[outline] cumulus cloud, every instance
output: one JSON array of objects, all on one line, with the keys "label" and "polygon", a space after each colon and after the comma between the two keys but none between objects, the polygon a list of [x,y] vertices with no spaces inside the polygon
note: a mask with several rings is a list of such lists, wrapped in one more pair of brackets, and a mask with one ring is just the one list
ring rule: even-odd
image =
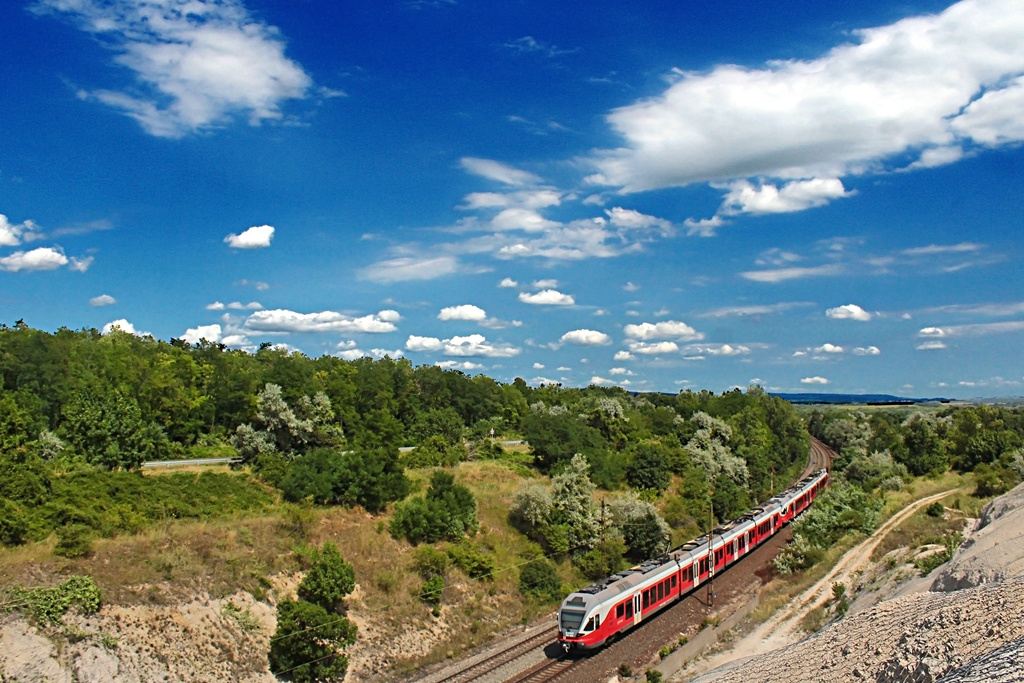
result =
[{"label": "cumulus cloud", "polygon": [[[661,355],[678,352],[679,348],[675,342],[669,341],[652,342],[652,343],[636,341],[630,341],[626,343],[631,352],[643,355]],[[616,353],[616,360],[620,359]]]},{"label": "cumulus cloud", "polygon": [[868,321],[872,318],[871,314],[856,304],[847,304],[838,307],[827,309],[826,314],[828,318],[842,320]]},{"label": "cumulus cloud", "polygon": [[611,343],[611,339],[606,333],[588,329],[579,329],[564,333],[560,339],[560,343],[570,343],[578,345],[606,345]]},{"label": "cumulus cloud", "polygon": [[205,339],[210,342],[220,342],[223,328],[218,324],[210,324],[212,325],[198,326],[195,328],[190,328],[179,338],[191,344],[196,344]]},{"label": "cumulus cloud", "polygon": [[232,233],[226,236],[223,241],[233,248],[242,249],[257,249],[269,247],[275,232],[275,227],[268,225],[252,226],[238,235]]},{"label": "cumulus cloud", "polygon": [[135,74],[135,85],[122,91],[100,89],[80,92],[82,98],[95,99],[132,117],[151,135],[174,138],[223,124],[237,113],[245,116],[250,124],[282,118],[281,105],[287,100],[305,97],[313,82],[299,65],[284,55],[285,46],[276,29],[252,18],[240,0],[154,0],[143,3],[132,0],[38,0],[34,11],[67,17],[82,30],[93,35],[114,54],[114,62]]},{"label": "cumulus cloud", "polygon": [[0,246],[18,246],[24,241],[31,241],[40,236],[38,226],[31,220],[27,220],[21,223],[14,224],[10,223],[6,215],[0,214]]},{"label": "cumulus cloud", "polygon": [[723,343],[721,344],[711,344],[689,345],[683,350],[687,354],[705,355],[718,356],[731,356],[746,355],[751,352],[751,347],[744,345]]},{"label": "cumulus cloud", "polygon": [[507,278],[502,279],[498,286],[501,288],[514,288],[518,286],[518,282],[510,277],[505,277]]},{"label": "cumulus cloud", "polygon": [[829,383],[829,379],[819,376],[813,376],[809,377],[803,378],[799,381],[804,384],[808,384],[825,385]]},{"label": "cumulus cloud", "polygon": [[375,315],[368,315],[360,317],[352,317],[338,312],[328,311],[309,313],[300,313],[283,309],[257,311],[247,318],[244,326],[247,331],[274,333],[332,332],[349,333],[357,332],[368,333],[384,333],[398,330],[394,323],[397,312],[388,310],[382,311]]},{"label": "cumulus cloud", "polygon": [[7,256],[0,258],[0,271],[12,272],[29,271],[45,271],[54,270],[68,264],[69,260],[62,251],[56,248],[48,247],[41,247],[27,251],[17,251]]},{"label": "cumulus cloud", "polygon": [[520,353],[521,349],[510,344],[488,342],[484,336],[476,334],[465,336],[454,336],[449,339],[442,340],[437,338],[409,335],[404,348],[409,351],[420,352],[433,352],[442,351],[446,356],[469,357],[492,357],[501,358],[514,357]]},{"label": "cumulus cloud", "polygon": [[704,335],[685,323],[678,321],[664,321],[656,323],[645,322],[640,324],[630,324],[625,326],[623,330],[627,337],[640,340],[661,339],[674,339],[680,341],[689,341],[703,339]]},{"label": "cumulus cloud", "polygon": [[881,353],[880,349],[876,346],[872,345],[873,346],[861,347],[857,347],[852,350],[852,354],[860,356],[871,355],[880,355]]},{"label": "cumulus cloud", "polygon": [[518,297],[520,302],[537,305],[574,305],[575,301],[573,295],[565,294],[553,289],[546,289],[536,293],[521,292]]},{"label": "cumulus cloud", "polygon": [[103,294],[92,298],[88,302],[90,306],[97,307],[112,305],[118,301],[113,297],[107,294]]},{"label": "cumulus cloud", "polygon": [[1019,113],[1024,94],[1021,73],[1024,68],[1024,6],[1017,0],[962,0],[938,14],[906,18],[888,26],[854,31],[850,42],[835,47],[817,59],[772,61],[757,69],[724,64],[706,72],[677,72],[665,93],[610,112],[608,122],[624,139],[623,147],[598,154],[594,161],[600,172],[591,180],[632,192],[699,182],[759,177],[795,180],[834,179],[847,174],[868,172],[886,163],[898,166],[935,149],[975,145],[990,147],[1024,140],[1024,128]]},{"label": "cumulus cloud", "polygon": [[637,357],[625,350],[620,350],[614,355],[613,359],[617,361],[633,360]]},{"label": "cumulus cloud", "polygon": [[141,337],[152,336],[150,332],[137,331],[133,324],[125,319],[117,319],[104,325],[101,330],[101,334],[109,334],[116,329],[122,332],[134,335]]},{"label": "cumulus cloud", "polygon": [[232,302],[225,304],[219,301],[215,301],[205,306],[206,310],[216,311],[228,309],[233,310],[260,310],[264,307],[258,302],[254,301],[244,304],[238,301]]},{"label": "cumulus cloud", "polygon": [[823,206],[834,199],[850,196],[854,193],[846,191],[841,180],[837,178],[816,178],[809,180],[799,180],[786,183],[780,188],[773,184],[765,183],[757,186],[746,180],[739,180],[725,186],[728,190],[719,209],[719,216],[732,216],[742,214],[751,214],[758,215],[796,212]]},{"label": "cumulus cloud", "polygon": [[840,354],[844,352],[843,347],[829,343],[826,343],[813,349],[817,353]]},{"label": "cumulus cloud", "polygon": [[485,367],[481,364],[468,361],[461,362],[450,360],[447,361],[439,361],[434,364],[437,366],[446,369],[454,369],[467,371],[476,370],[480,370]]},{"label": "cumulus cloud", "polygon": [[470,304],[465,304],[442,308],[437,317],[439,320],[446,321],[456,320],[481,322],[486,320],[487,316],[485,310],[477,306]]},{"label": "cumulus cloud", "polygon": [[551,289],[556,288],[560,285],[557,279],[540,279],[532,282],[531,286],[536,289]]},{"label": "cumulus cloud", "polygon": [[463,157],[460,162],[462,167],[470,173],[513,186],[520,186],[538,183],[542,180],[537,176],[529,172],[514,168],[493,160],[470,157]]}]

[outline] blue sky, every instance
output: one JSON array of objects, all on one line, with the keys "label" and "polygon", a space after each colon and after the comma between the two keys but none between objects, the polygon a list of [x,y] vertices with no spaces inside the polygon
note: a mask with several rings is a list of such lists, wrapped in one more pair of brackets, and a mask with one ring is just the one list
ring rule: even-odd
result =
[{"label": "blue sky", "polygon": [[905,395],[970,397],[1024,393],[1024,297],[1021,262],[1024,245],[1024,4],[1014,0],[811,3],[696,2],[488,3],[450,0],[356,3],[315,0],[13,0],[0,4],[0,320],[45,329],[118,326],[160,338],[208,339],[247,350],[269,341],[314,356],[396,355],[510,381],[616,384],[635,390],[726,389],[756,383],[775,391],[886,392]]}]

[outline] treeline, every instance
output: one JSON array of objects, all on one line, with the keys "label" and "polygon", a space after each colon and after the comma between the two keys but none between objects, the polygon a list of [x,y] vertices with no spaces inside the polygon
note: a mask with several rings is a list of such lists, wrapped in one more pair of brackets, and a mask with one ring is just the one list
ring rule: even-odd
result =
[{"label": "treeline", "polygon": [[947,407],[937,412],[888,410],[872,412],[834,410],[810,412],[807,430],[842,454],[833,468],[844,473],[847,480],[868,491],[876,489],[897,490],[912,476],[940,474],[951,468],[964,473],[973,472],[978,485],[978,495],[984,497],[1003,493],[1024,478],[1024,409],[986,405]]}]

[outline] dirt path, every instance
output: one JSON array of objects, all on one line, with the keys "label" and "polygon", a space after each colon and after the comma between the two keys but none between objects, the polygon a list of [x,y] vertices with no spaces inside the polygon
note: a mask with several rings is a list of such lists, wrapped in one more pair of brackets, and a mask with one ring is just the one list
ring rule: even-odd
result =
[{"label": "dirt path", "polygon": [[855,573],[868,567],[872,553],[888,534],[922,507],[963,489],[953,489],[931,495],[911,503],[888,520],[869,537],[846,553],[835,566],[820,580],[791,601],[788,607],[782,609],[726,651],[720,652],[692,665],[681,680],[690,680],[700,674],[739,659],[766,653],[797,642],[806,635],[799,629],[802,618],[812,610],[826,602],[832,595],[832,584],[838,582],[851,586]]}]

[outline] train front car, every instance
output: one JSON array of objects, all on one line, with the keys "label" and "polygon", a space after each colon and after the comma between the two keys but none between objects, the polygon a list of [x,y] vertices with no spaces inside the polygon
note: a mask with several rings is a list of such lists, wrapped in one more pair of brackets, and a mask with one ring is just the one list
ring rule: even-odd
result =
[{"label": "train front car", "polygon": [[601,647],[609,635],[601,627],[601,602],[595,595],[577,592],[569,595],[561,604],[558,614],[559,641],[565,651],[576,650],[591,650]]}]

